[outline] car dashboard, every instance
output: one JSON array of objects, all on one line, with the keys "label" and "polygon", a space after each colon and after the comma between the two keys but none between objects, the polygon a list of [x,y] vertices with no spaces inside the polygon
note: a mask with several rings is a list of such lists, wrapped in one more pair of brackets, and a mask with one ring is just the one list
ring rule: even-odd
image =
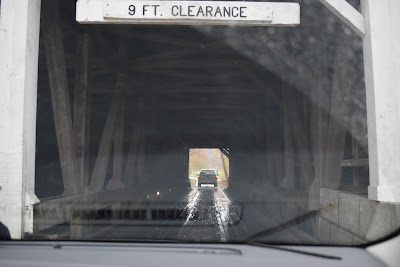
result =
[{"label": "car dashboard", "polygon": [[[102,242],[72,242],[10,241],[0,243],[0,266],[16,267],[39,266],[43,267],[52,266],[60,267],[69,266],[85,267],[96,266],[144,266],[148,267],[173,266],[177,267],[190,265],[191,267],[204,266],[228,266],[232,267],[239,266],[306,266],[310,267],[319,266],[361,266],[365,267],[372,266],[377,267],[385,265],[363,248],[349,247],[297,246],[264,247],[242,244],[210,244],[138,243]],[[334,257],[326,258],[302,253],[303,251],[307,253],[313,253]]]}]

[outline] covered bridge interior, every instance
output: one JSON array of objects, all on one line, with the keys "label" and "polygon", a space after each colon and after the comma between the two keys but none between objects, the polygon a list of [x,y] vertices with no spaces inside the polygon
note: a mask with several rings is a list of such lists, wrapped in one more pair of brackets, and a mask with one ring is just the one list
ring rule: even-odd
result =
[{"label": "covered bridge interior", "polygon": [[[201,26],[80,25],[75,20],[75,1],[52,1],[42,1],[42,12],[39,59],[35,192],[41,201],[34,209],[34,231],[41,232],[52,226],[47,220],[57,205],[63,208],[63,199],[77,201],[97,196],[97,209],[110,191],[144,188],[138,195],[161,190],[169,191],[187,187],[189,148],[221,148],[230,158],[230,188],[233,199],[260,200],[266,202],[261,208],[273,213],[282,221],[319,207],[320,187],[366,195],[368,183],[368,156],[365,93],[361,38],[317,1],[300,1],[302,9],[301,25],[295,28],[272,27]],[[72,222],[84,214],[69,213],[64,211],[55,216],[57,223]],[[278,192],[275,200],[268,199],[267,190]],[[253,192],[244,192],[242,186],[246,184],[253,185]],[[311,228],[310,234],[318,237],[318,230]],[[70,236],[83,235],[76,228]],[[282,195],[290,196],[287,200],[281,200]]]}]

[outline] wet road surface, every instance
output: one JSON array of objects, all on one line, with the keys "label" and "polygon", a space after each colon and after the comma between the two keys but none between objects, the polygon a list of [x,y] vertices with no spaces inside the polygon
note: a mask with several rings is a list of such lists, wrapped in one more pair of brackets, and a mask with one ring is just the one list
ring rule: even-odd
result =
[{"label": "wet road surface", "polygon": [[188,194],[184,210],[185,218],[184,223],[179,229],[178,233],[174,237],[171,233],[172,229],[167,229],[162,236],[162,238],[168,237],[180,240],[202,242],[227,242],[232,234],[239,236],[239,232],[241,232],[245,229],[240,220],[238,212],[225,192],[219,188],[195,188]]},{"label": "wet road surface", "polygon": [[183,240],[204,241],[217,241],[226,242],[228,235],[228,223],[229,199],[220,197],[224,195],[221,189],[207,188],[205,189],[195,189],[189,194],[187,207],[188,211],[188,215],[184,224],[180,230],[177,238]]},{"label": "wet road surface", "polygon": [[240,220],[240,216],[238,208],[234,206],[228,196],[223,189],[217,188],[195,188],[188,193],[184,200],[176,203],[173,208],[180,211],[178,218],[171,220],[159,221],[158,225],[154,226],[117,226],[107,234],[107,238],[122,239],[139,238],[161,240],[177,240],[201,242],[228,242],[231,237],[238,238],[246,233],[246,229]]}]

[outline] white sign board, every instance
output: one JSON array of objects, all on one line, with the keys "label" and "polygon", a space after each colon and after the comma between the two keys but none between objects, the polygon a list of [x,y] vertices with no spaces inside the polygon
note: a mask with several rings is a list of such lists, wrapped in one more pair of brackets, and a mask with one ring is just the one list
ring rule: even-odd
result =
[{"label": "white sign board", "polygon": [[134,24],[149,24],[204,25],[256,25],[297,26],[300,22],[300,6],[296,3],[251,2],[227,1],[145,1],[123,0],[78,0],[76,19],[79,23],[93,23]]}]

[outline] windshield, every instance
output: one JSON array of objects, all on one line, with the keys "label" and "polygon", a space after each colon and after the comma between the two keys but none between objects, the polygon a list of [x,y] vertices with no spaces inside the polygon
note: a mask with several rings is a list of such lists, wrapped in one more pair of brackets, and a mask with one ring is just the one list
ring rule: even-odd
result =
[{"label": "windshield", "polygon": [[215,171],[211,170],[202,170],[200,173],[200,175],[215,175]]},{"label": "windshield", "polygon": [[[256,23],[247,12],[253,5],[249,2],[233,2],[217,6],[212,3],[187,5],[155,6],[132,1],[123,14],[117,10],[127,1],[115,1],[115,6],[103,6],[103,1],[42,1],[38,54],[38,78],[34,85],[36,95],[24,95],[22,103],[32,103],[33,113],[26,109],[21,117],[9,115],[0,129],[19,130],[7,122],[14,120],[31,143],[22,142],[30,149],[22,149],[19,157],[1,153],[18,146],[12,134],[1,135],[7,144],[0,147],[0,168],[6,168],[0,175],[0,220],[8,229],[13,239],[46,240],[108,240],[228,243],[260,242],[265,243],[354,245],[375,241],[396,231],[400,225],[400,198],[392,178],[397,176],[397,154],[393,150],[398,140],[389,145],[388,140],[400,136],[387,130],[393,125],[379,120],[394,111],[381,112],[378,108],[385,107],[390,95],[374,100],[386,85],[378,86],[380,78],[370,78],[376,59],[364,56],[369,49],[363,34],[319,1],[297,0],[298,5],[280,9],[286,1],[277,1],[265,23]],[[360,15],[360,1],[353,0],[345,6]],[[200,20],[192,23],[174,21],[175,17]],[[7,102],[9,112],[15,112],[12,102]],[[150,16],[153,23],[139,24]],[[239,26],[230,19],[244,20]],[[369,84],[375,84],[377,91],[371,91]],[[15,179],[2,174],[16,173]],[[132,20],[137,12],[143,17]],[[21,181],[15,187],[10,181]],[[274,18],[283,20],[274,24]]]}]

